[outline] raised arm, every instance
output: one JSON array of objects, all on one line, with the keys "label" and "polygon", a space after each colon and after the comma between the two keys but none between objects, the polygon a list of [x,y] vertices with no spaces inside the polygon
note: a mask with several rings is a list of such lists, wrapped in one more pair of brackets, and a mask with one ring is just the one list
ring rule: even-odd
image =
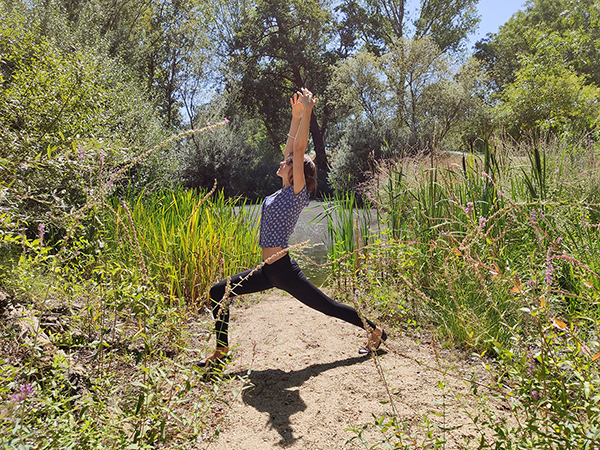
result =
[{"label": "raised arm", "polygon": [[292,109],[292,119],[290,124],[290,128],[287,137],[286,144],[284,152],[284,160],[287,160],[292,154],[294,150],[294,142],[297,135],[299,127],[303,112],[304,107],[301,102],[301,93],[297,92],[290,100],[291,105]]},{"label": "raised arm", "polygon": [[304,154],[306,150],[308,142],[308,137],[312,110],[318,99],[313,97],[313,95],[308,89],[302,88],[300,100],[302,104],[303,108],[302,114],[298,130],[293,143],[293,173],[294,193],[298,194],[305,185],[304,166]]}]

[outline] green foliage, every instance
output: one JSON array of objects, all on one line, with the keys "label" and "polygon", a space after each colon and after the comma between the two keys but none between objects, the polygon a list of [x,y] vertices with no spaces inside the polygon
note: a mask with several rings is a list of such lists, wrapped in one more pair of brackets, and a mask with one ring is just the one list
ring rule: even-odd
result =
[{"label": "green foliage", "polygon": [[374,187],[368,194],[372,204],[376,207],[378,222],[388,224],[390,238],[395,239],[402,239],[404,232],[405,224],[409,221],[410,191],[406,189],[404,168],[402,164],[391,160],[382,162],[378,165],[377,170],[378,175],[375,179],[374,183]]},{"label": "green foliage", "polygon": [[355,1],[349,0],[344,2],[336,9],[343,14],[340,24],[341,41],[350,48],[357,46],[379,55],[386,52],[395,41],[404,37],[417,38],[428,36],[445,52],[453,52],[458,50],[463,46],[466,36],[477,26],[479,19],[476,14],[475,4],[472,0],[450,1],[423,1],[417,6],[405,0],[375,0]]},{"label": "green foliage", "polygon": [[[368,244],[371,233],[369,229],[370,223],[370,218],[369,209],[362,210],[358,208],[356,195],[352,192],[338,193],[331,197],[325,198],[326,206],[319,220],[326,219],[327,225],[328,239],[330,243],[328,250],[328,255],[331,260],[336,260],[341,257],[345,257],[341,265],[350,268],[356,268],[359,264],[358,255],[354,254],[355,250],[359,249],[364,245]],[[338,264],[334,263],[334,270],[339,269]]]},{"label": "green foliage", "polygon": [[[584,148],[553,146],[540,139],[533,148],[515,147],[506,155],[507,144],[495,138],[485,143],[483,161],[474,156],[453,162],[441,157],[421,166],[410,160],[380,165],[379,179],[367,190],[379,212],[381,233],[370,237],[372,245],[346,251],[346,258],[362,253],[361,264],[337,268],[339,275],[352,290],[393,323],[434,331],[444,344],[458,346],[479,354],[493,381],[485,385],[473,381],[473,390],[482,403],[464,407],[476,431],[451,435],[463,449],[565,449],[594,448],[600,443],[599,349],[598,336],[600,285],[600,241],[598,235],[600,204],[581,201],[598,178],[597,151],[592,145]],[[421,431],[417,433],[395,412],[391,395],[392,413],[352,429],[365,448],[444,448],[450,429],[432,423],[427,416],[420,421]],[[347,240],[340,230],[332,237]],[[371,430],[382,436],[373,442]],[[577,159],[564,157],[576,153]]]},{"label": "green foliage", "polygon": [[121,259],[128,265],[142,263],[142,277],[147,270],[147,275],[163,292],[171,297],[195,302],[199,299],[207,299],[208,290],[213,283],[229,273],[237,273],[258,264],[257,231],[257,209],[246,208],[245,203],[226,198],[221,190],[213,199],[206,193],[180,189],[170,192],[144,193],[114,206],[107,214],[105,220],[110,228],[108,235],[116,238],[112,242]]},{"label": "green foliage", "polygon": [[7,3],[6,10],[17,11],[25,17],[27,22],[40,23],[45,37],[53,42],[63,52],[70,52],[72,48],[83,48],[101,52],[110,59],[120,61],[129,71],[133,80],[145,88],[144,100],[152,99],[158,107],[161,119],[170,126],[180,126],[182,118],[181,111],[184,106],[189,114],[203,100],[199,99],[199,87],[205,80],[210,61],[210,45],[207,33],[208,9],[204,3],[194,0],[182,0],[158,2],[135,0],[120,4],[109,0],[76,1],[58,0],[49,2],[15,0]]},{"label": "green foliage", "polygon": [[463,0],[459,1],[446,2],[434,1],[424,1],[421,3],[420,14],[418,18],[415,22],[415,37],[419,38],[427,36],[431,37],[438,47],[444,52],[451,51],[456,51],[460,49],[467,35],[474,30],[477,26],[480,20],[477,14],[476,2],[469,0]]},{"label": "green foliage", "polygon": [[596,126],[598,113],[598,86],[600,82],[597,53],[600,31],[598,25],[598,10],[594,2],[586,0],[581,2],[536,0],[529,3],[524,11],[517,13],[502,27],[497,35],[492,35],[485,41],[477,44],[476,57],[484,61],[494,95],[500,101],[497,107],[497,118],[500,125],[508,129],[518,138],[520,130],[525,133],[550,130],[576,137]]},{"label": "green foliage", "polygon": [[560,41],[556,35],[544,35],[538,39],[537,52],[534,57],[522,57],[521,68],[516,72],[514,82],[507,85],[497,109],[498,120],[515,134],[534,130],[551,131],[577,136],[597,125],[597,118],[600,111],[600,88],[587,84],[587,77],[564,65],[564,61],[560,49]]},{"label": "green foliage", "polygon": [[[421,94],[421,84],[432,73],[416,73],[433,64],[435,73],[441,54],[459,49],[466,35],[476,25],[474,2],[470,0],[455,2],[422,2],[419,11],[419,17],[415,22],[415,39],[408,39],[408,2],[402,1],[343,2],[337,9],[340,14],[335,14],[327,2],[297,2],[261,1],[246,3],[215,4],[215,19],[219,25],[218,39],[227,47],[225,60],[228,84],[239,89],[239,100],[246,110],[262,119],[273,142],[277,146],[285,138],[276,131],[285,129],[289,96],[303,85],[317,94],[321,100],[314,111],[310,129],[316,157],[315,161],[320,173],[327,174],[329,166],[325,152],[325,137],[336,122],[346,127],[347,110],[367,99],[355,96],[349,101],[329,97],[332,92],[344,93],[347,89],[373,92],[376,97],[366,100],[372,103],[396,95],[395,111],[384,115],[384,129],[377,124],[376,135],[383,136],[394,134],[399,122],[409,130],[402,133],[410,145],[432,141],[434,133],[431,124],[439,118],[433,116],[427,126],[429,134],[424,137],[417,128],[417,121],[425,119],[424,108],[438,103],[431,101],[428,106],[418,106],[420,117],[407,117]],[[388,85],[397,80],[396,66],[409,65],[400,79],[402,93],[392,85],[392,93],[358,83],[331,82],[332,70],[336,62],[345,61],[361,70],[360,62],[349,57],[355,48],[361,48],[364,42],[366,49],[378,55],[385,53],[384,62],[369,81],[375,81],[388,66]],[[429,93],[431,98],[445,98],[454,115],[461,114],[469,102],[471,92],[466,96],[447,84],[441,84],[438,91]],[[410,87],[417,90],[405,106],[403,97],[410,91],[403,85],[412,75],[420,78]],[[374,111],[363,105],[367,115]],[[412,54],[405,61],[405,53]],[[379,110],[387,105],[376,105]]]},{"label": "green foliage", "polygon": [[339,147],[332,156],[331,169],[328,177],[328,181],[335,191],[341,193],[353,191],[363,183],[367,181],[373,172],[375,162],[387,154],[389,147],[385,145],[387,139],[393,140],[389,126],[387,130],[378,129],[370,123],[359,120],[347,122],[346,132],[339,142]]},{"label": "green foliage", "polygon": [[511,398],[512,417],[518,419],[517,424],[505,419],[498,420],[493,413],[481,422],[482,427],[490,426],[495,444],[483,448],[506,449],[593,449],[600,441],[600,383],[598,359],[598,342],[592,341],[589,347],[581,340],[582,336],[573,328],[569,329],[565,323],[535,308],[530,312],[538,318],[539,334],[535,342],[523,342],[516,348],[509,348],[500,345],[496,350],[499,355],[502,374],[508,378],[507,382],[500,382],[494,397]]},{"label": "green foliage", "polygon": [[346,135],[339,138],[337,143],[339,147],[334,155],[330,180],[336,188],[346,188],[365,180],[368,162],[386,156],[401,156],[430,151],[443,146],[452,133],[457,133],[466,120],[480,121],[484,108],[482,97],[483,79],[478,64],[471,62],[456,73],[450,69],[453,61],[437,47],[430,38],[395,40],[389,52],[378,57],[363,51],[336,66],[329,93],[335,100],[336,106],[343,108],[347,112]]},{"label": "green foliage", "polygon": [[124,68],[100,52],[82,48],[64,52],[43,36],[39,23],[30,23],[26,25],[23,18],[15,17],[3,22],[1,30],[2,36],[0,51],[2,59],[2,92],[0,107],[2,119],[2,157],[8,157],[7,150],[18,152],[21,158],[30,158],[55,147],[72,148],[80,139],[90,139],[124,145],[147,145],[160,136],[160,127],[151,110],[152,106],[143,100],[143,96],[129,78]]},{"label": "green foliage", "polygon": [[[349,443],[355,441],[363,444],[366,449],[374,449],[385,445],[385,448],[406,450],[427,449],[444,449],[447,442],[442,436],[437,436],[439,431],[437,427],[430,422],[429,418],[425,417],[420,425],[425,431],[425,437],[415,436],[415,434],[411,429],[411,424],[409,420],[401,421],[397,414],[389,416],[384,415],[377,417],[373,416],[373,422],[366,424],[361,427],[352,427],[351,430],[357,435],[346,442]],[[375,429],[381,437],[374,442],[370,441],[364,434],[371,429]]]},{"label": "green foliage", "polygon": [[[0,313],[0,448],[130,448],[147,449],[160,447],[187,448],[212,435],[213,409],[227,396],[240,394],[230,389],[226,379],[207,380],[192,364],[199,356],[208,325],[197,317],[197,305],[190,309],[171,295],[162,294],[163,281],[159,276],[165,273],[174,290],[185,290],[186,263],[178,260],[187,255],[197,272],[209,277],[222,276],[223,268],[234,271],[248,257],[237,239],[248,241],[246,233],[254,231],[222,196],[217,201],[204,203],[193,191],[170,196],[156,194],[146,203],[136,205],[132,214],[142,223],[151,222],[147,227],[130,221],[121,208],[115,216],[106,211],[92,243],[82,238],[74,239],[60,249],[47,246],[42,238],[31,241],[24,236],[0,235],[0,244],[20,245],[23,249],[18,259],[3,265]],[[104,240],[121,236],[126,246],[120,256]],[[228,261],[220,264],[211,252],[219,251]],[[160,271],[155,280],[147,276],[147,269]],[[7,305],[18,309],[16,316],[7,314]],[[198,289],[203,280],[197,277],[191,289]],[[4,288],[12,294],[12,299],[4,299]],[[152,240],[152,231],[159,233],[158,242]]]},{"label": "green foliage", "polygon": [[[279,188],[281,181],[275,173],[281,158],[281,152],[274,148],[261,121],[256,119],[252,120],[239,114],[230,117],[231,123],[225,128],[213,133],[205,133],[191,136],[182,142],[180,152],[181,168],[178,174],[184,185],[190,188],[210,189],[216,180],[218,185],[228,197],[243,196],[249,199],[263,198]],[[197,118],[199,123],[215,122],[214,113],[209,116],[199,112]]]},{"label": "green foliage", "polygon": [[[0,200],[3,209],[10,212],[13,221],[20,220],[34,230],[37,223],[59,222],[67,214],[86,203],[89,193],[98,189],[99,185],[118,181],[110,177],[119,165],[130,159],[131,147],[147,147],[163,137],[159,120],[139,89],[121,66],[98,51],[83,48],[63,51],[43,36],[39,22],[26,23],[21,16],[8,17],[0,26],[0,65],[2,72],[2,82],[0,86],[0,176],[3,195]],[[137,173],[137,183],[146,182],[143,166]]]},{"label": "green foliage", "polygon": [[[217,40],[225,47],[224,64],[227,68],[224,74],[229,88],[237,93],[236,103],[252,116],[262,119],[274,147],[278,149],[285,140],[284,131],[288,125],[289,115],[289,98],[302,87],[308,88],[320,97],[327,85],[330,74],[330,67],[337,59],[336,55],[327,48],[332,39],[332,16],[328,3],[320,0],[302,1],[261,0],[253,2],[215,2],[215,8],[219,23]],[[317,117],[323,115],[322,123],[327,123],[330,111],[317,105],[313,112],[310,130],[316,155],[315,161],[318,169],[326,173],[328,169],[323,138],[325,130],[319,127]]]},{"label": "green foliage", "polygon": [[[426,165],[408,159],[378,166],[379,176],[364,188],[377,211],[382,234],[360,239],[365,243],[371,240],[385,246],[391,239],[411,242],[416,269],[400,275],[398,283],[418,288],[418,296],[422,295],[420,313],[422,318],[433,323],[446,340],[488,349],[490,340],[507,343],[514,328],[529,330],[509,288],[496,283],[496,278],[507,271],[529,281],[537,289],[555,289],[563,295],[556,299],[559,310],[595,315],[597,309],[577,299],[582,292],[581,281],[577,281],[577,264],[558,257],[562,248],[596,274],[598,245],[592,236],[599,209],[597,204],[580,203],[581,192],[571,189],[567,199],[564,185],[575,186],[574,181],[565,179],[565,173],[576,173],[565,167],[564,152],[557,153],[540,143],[531,152],[531,158],[523,160],[521,153],[502,155],[504,146],[497,140],[491,140],[483,146],[486,150],[483,159],[473,156],[449,164],[447,157],[432,158]],[[358,251],[354,247],[346,248],[349,241],[344,230],[352,229],[347,220],[331,221],[334,248],[340,248],[333,258]],[[360,268],[364,272],[379,273],[371,259]],[[355,275],[355,264],[348,267],[350,279]],[[530,170],[519,166],[528,162]]]}]

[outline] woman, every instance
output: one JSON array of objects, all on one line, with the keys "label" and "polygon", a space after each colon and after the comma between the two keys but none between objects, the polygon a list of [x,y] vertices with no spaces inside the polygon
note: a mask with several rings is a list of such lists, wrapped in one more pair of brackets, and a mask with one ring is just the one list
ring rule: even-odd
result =
[{"label": "woman", "polygon": [[[311,92],[304,88],[291,98],[292,119],[284,153],[284,159],[280,164],[277,175],[282,178],[283,184],[281,189],[264,200],[261,209],[261,215],[259,245],[262,249],[263,265],[235,275],[216,284],[209,290],[213,315],[216,319],[216,336],[217,346],[216,351],[196,364],[202,368],[222,363],[229,351],[228,345],[229,297],[262,291],[276,287],[289,293],[306,305],[329,316],[336,317],[364,329],[363,322],[354,308],[335,301],[327,296],[308,280],[286,250],[289,238],[293,231],[300,213],[309,204],[309,194],[316,192],[316,171],[314,163],[305,153],[312,110],[318,99],[314,98]],[[367,319],[369,339],[365,347],[358,351],[362,354],[368,354],[378,349],[382,341],[387,339],[386,332]]]}]

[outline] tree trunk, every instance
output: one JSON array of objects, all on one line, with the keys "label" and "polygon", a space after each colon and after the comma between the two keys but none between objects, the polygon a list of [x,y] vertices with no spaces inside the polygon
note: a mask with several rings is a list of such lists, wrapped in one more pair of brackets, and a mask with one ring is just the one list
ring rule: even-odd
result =
[{"label": "tree trunk", "polygon": [[325,152],[325,145],[322,132],[318,124],[316,116],[313,111],[311,117],[310,130],[313,141],[314,148],[316,156],[315,161],[318,170],[323,171],[327,173],[329,172],[329,166]]},{"label": "tree trunk", "polygon": [[321,197],[323,194],[332,192],[328,184],[328,176],[330,168],[325,151],[325,145],[322,131],[318,124],[316,116],[313,111],[311,117],[310,130],[313,141],[314,148],[316,156],[315,159],[315,164],[317,168],[317,197]]}]

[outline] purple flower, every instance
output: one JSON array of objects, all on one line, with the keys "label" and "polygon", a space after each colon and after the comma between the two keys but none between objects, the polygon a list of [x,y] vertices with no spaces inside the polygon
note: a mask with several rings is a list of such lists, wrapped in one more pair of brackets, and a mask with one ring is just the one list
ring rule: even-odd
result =
[{"label": "purple flower", "polygon": [[531,394],[534,399],[537,400],[538,400],[539,396],[539,392],[536,390],[532,390]]},{"label": "purple flower", "polygon": [[212,127],[211,126],[210,122],[207,122],[207,125],[210,131],[214,133],[214,131]]},{"label": "purple flower", "polygon": [[223,121],[225,124],[229,124],[230,122],[230,120],[226,118],[224,118]]},{"label": "purple flower", "polygon": [[527,356],[528,362],[527,376],[531,376],[534,374],[535,368],[535,363],[532,355],[530,352]]},{"label": "purple flower", "polygon": [[465,207],[464,210],[465,214],[470,216],[473,210],[474,203],[472,202],[468,202]]},{"label": "purple flower", "polygon": [[80,159],[82,159],[84,155],[83,151],[83,147],[82,146],[78,146],[77,149],[77,157]]},{"label": "purple flower", "polygon": [[27,385],[21,385],[19,389],[20,393],[16,394],[13,395],[12,398],[15,403],[19,403],[23,401],[33,392],[33,387],[29,384],[25,384]]},{"label": "purple flower", "polygon": [[533,224],[537,223],[536,210],[534,209],[531,210],[530,218],[530,222]]},{"label": "purple flower", "polygon": [[42,223],[41,222],[38,226],[38,237],[40,241],[40,247],[44,246],[43,245],[43,240],[45,232],[45,225]]},{"label": "purple flower", "polygon": [[553,278],[554,268],[550,261],[551,260],[547,260],[546,269],[544,280],[545,280],[546,284],[550,286],[552,284]]},{"label": "purple flower", "polygon": [[479,225],[482,229],[483,228],[485,227],[487,223],[487,219],[484,217],[480,217],[479,220]]}]

